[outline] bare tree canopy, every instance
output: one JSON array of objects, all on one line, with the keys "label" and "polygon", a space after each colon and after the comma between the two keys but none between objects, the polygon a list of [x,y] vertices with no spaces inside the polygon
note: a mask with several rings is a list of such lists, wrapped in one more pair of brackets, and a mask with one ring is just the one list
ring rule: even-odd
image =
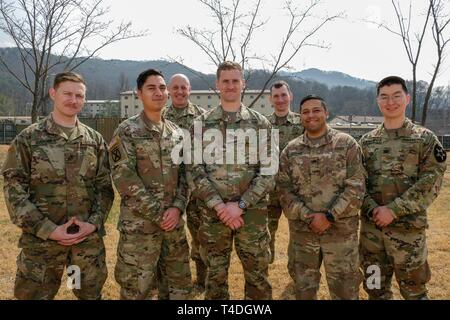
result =
[{"label": "bare tree canopy", "polygon": [[437,60],[434,66],[434,69],[430,83],[428,87],[423,106],[421,124],[426,125],[427,116],[435,82],[445,58],[445,53],[450,40],[450,6],[447,0],[430,0],[432,23],[432,34],[437,55]]},{"label": "bare tree canopy", "polygon": [[[413,15],[413,2],[410,0],[407,10],[402,7],[399,0],[390,0],[397,19],[397,26],[391,26],[384,22],[373,22],[382,28],[398,36],[402,41],[406,53],[412,69],[412,110],[411,117],[413,121],[418,120],[418,89],[419,79],[417,79],[417,72],[420,65],[419,61],[424,44],[426,39],[432,37],[435,45],[437,58],[436,63],[432,66],[431,79],[428,85],[426,95],[421,108],[422,110],[421,124],[425,126],[431,97],[436,78],[439,74],[445,55],[446,47],[450,40],[449,24],[450,20],[449,3],[445,0],[428,0],[426,10],[422,13],[418,15]],[[412,30],[413,20],[421,22],[419,30]]]},{"label": "bare tree canopy", "polygon": [[322,16],[318,16],[317,12],[321,9],[321,0],[301,1],[285,1],[283,9],[286,15],[287,27],[283,30],[281,26],[278,39],[272,39],[268,41],[279,41],[277,52],[266,53],[264,48],[253,48],[252,43],[257,32],[264,32],[264,27],[270,18],[263,18],[261,12],[263,0],[256,0],[249,5],[240,0],[198,0],[209,10],[217,28],[211,29],[202,29],[189,25],[177,30],[179,34],[191,41],[207,56],[210,62],[217,66],[223,61],[230,60],[238,62],[246,72],[246,81],[250,79],[257,63],[268,74],[259,93],[250,105],[251,106],[259,99],[270,82],[281,69],[289,67],[289,63],[298,55],[302,48],[309,46],[313,46],[327,49],[327,45],[314,40],[319,30],[323,28],[326,24],[342,16],[342,13]]},{"label": "bare tree canopy", "polygon": [[120,22],[113,28],[114,21],[107,18],[110,9],[101,5],[103,0],[18,0],[12,1],[0,0],[0,30],[8,36],[19,50],[22,70],[13,70],[0,55],[0,64],[33,96],[32,113],[31,111],[32,121],[35,122],[47,95],[48,79],[54,69],[72,70],[96,55],[103,48],[120,40],[143,36],[148,31],[133,32],[131,28],[131,22]]}]

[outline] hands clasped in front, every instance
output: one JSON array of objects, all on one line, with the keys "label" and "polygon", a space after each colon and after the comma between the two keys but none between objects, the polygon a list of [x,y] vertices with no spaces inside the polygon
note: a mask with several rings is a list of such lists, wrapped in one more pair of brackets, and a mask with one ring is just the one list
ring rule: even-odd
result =
[{"label": "hands clasped in front", "polygon": [[[69,246],[77,244],[83,241],[91,234],[97,230],[96,226],[90,223],[80,221],[75,217],[71,217],[69,221],[64,224],[59,226],[49,235],[49,239],[56,241],[61,245],[65,246]],[[71,233],[67,230],[73,225],[78,226],[78,231],[75,233]]]},{"label": "hands clasped in front", "polygon": [[243,211],[238,205],[238,202],[229,202],[225,203],[221,203],[215,206],[214,209],[216,212],[219,219],[228,227],[233,230],[236,230],[240,228],[244,225],[244,221],[242,217]]},{"label": "hands clasped in front", "polygon": [[332,226],[331,222],[326,218],[325,214],[318,212],[320,213],[315,213],[307,215],[306,218],[311,218],[313,219],[309,225],[309,228],[315,233],[319,235],[321,235]]}]

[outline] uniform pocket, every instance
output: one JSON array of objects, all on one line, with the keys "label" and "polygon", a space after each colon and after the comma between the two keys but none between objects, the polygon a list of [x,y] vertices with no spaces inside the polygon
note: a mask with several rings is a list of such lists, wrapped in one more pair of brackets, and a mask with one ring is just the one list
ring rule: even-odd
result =
[{"label": "uniform pocket", "polygon": [[37,283],[42,284],[44,283],[45,278],[46,266],[39,262],[31,260],[25,257],[23,250],[18,257],[17,260],[18,273],[25,279],[29,279]]},{"label": "uniform pocket", "polygon": [[81,162],[79,174],[84,177],[89,178],[91,178],[95,176],[97,171],[97,155],[95,146],[86,145],[82,145],[81,148],[81,156],[83,160]]}]

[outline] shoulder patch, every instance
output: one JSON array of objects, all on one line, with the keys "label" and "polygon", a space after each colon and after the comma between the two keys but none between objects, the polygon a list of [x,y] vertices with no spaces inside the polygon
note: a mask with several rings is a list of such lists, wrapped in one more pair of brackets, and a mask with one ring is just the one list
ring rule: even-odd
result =
[{"label": "shoulder patch", "polygon": [[436,143],[434,149],[434,156],[437,162],[441,163],[446,161],[447,157],[446,151],[443,148],[440,144]]},{"label": "shoulder patch", "polygon": [[128,158],[127,154],[121,142],[121,140],[117,135],[111,142],[109,146],[108,146],[110,157],[110,158],[115,165],[123,162],[126,162]]}]

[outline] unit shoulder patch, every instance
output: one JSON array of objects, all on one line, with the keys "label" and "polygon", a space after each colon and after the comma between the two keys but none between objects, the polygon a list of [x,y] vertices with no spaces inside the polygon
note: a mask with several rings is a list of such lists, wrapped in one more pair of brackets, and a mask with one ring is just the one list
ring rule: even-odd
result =
[{"label": "unit shoulder patch", "polygon": [[447,157],[446,151],[444,150],[442,146],[437,143],[436,144],[434,148],[434,156],[437,162],[441,163],[446,161]]},{"label": "unit shoulder patch", "polygon": [[122,144],[121,140],[117,135],[111,142],[108,148],[109,150],[110,158],[112,161],[114,165],[116,165],[120,163],[128,161],[128,157],[126,152]]}]

